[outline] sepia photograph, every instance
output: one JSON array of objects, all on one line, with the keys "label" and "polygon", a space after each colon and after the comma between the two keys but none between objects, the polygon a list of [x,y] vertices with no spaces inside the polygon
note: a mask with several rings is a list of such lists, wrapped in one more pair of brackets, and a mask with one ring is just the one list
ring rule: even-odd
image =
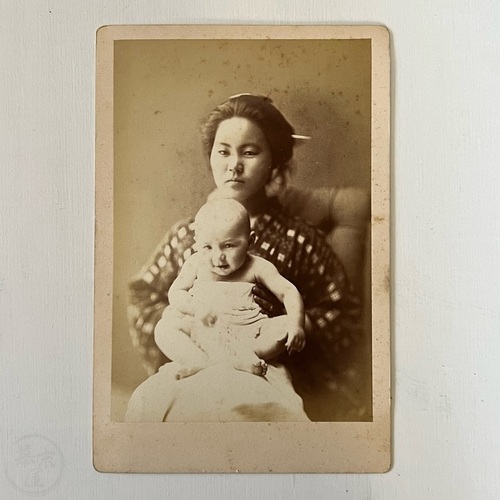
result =
[{"label": "sepia photograph", "polygon": [[[94,462],[102,463],[100,470],[156,472],[169,471],[228,471],[228,446],[219,437],[266,428],[277,441],[294,437],[287,446],[296,449],[299,436],[314,433],[307,455],[318,456],[316,460],[297,457],[272,466],[257,453],[247,456],[257,443],[242,440],[239,451],[245,458],[238,469],[252,471],[386,471],[390,462],[389,261],[389,45],[384,27],[292,27],[112,26],[99,29],[96,116],[96,296],[94,406]],[[156,467],[148,457],[148,439],[167,441],[170,434],[197,449],[196,433],[204,433],[218,445],[219,463],[191,456],[161,459]],[[120,430],[141,444],[141,450],[111,445],[119,440]],[[376,454],[379,461],[353,461],[351,457]],[[325,452],[343,449],[339,454],[324,462]],[[313,446],[327,440],[326,451]],[[363,428],[367,437],[353,438]]]},{"label": "sepia photograph", "polygon": [[191,1],[83,2],[22,0],[4,3],[0,33],[0,218],[0,288],[1,498],[94,499],[185,498],[215,500],[305,499],[324,500],[466,500],[500,499],[500,401],[498,360],[500,356],[500,217],[492,216],[500,187],[499,1],[451,2],[343,1]]}]

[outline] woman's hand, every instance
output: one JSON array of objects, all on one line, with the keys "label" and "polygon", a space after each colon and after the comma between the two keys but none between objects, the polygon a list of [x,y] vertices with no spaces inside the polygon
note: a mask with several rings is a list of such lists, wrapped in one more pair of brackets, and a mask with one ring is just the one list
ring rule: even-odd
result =
[{"label": "woman's hand", "polygon": [[286,314],[285,308],[281,302],[266,288],[260,284],[256,284],[252,290],[255,302],[260,306],[262,312],[268,316],[273,317],[282,315]]}]

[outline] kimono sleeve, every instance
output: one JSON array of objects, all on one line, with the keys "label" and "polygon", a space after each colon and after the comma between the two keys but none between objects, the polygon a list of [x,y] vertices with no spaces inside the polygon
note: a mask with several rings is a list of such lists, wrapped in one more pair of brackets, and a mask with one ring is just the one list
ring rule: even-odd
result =
[{"label": "kimono sleeve", "polygon": [[303,285],[301,289],[304,299],[306,311],[313,323],[314,327],[312,338],[322,352],[326,360],[333,364],[337,364],[340,357],[344,357],[347,351],[359,340],[362,333],[361,312],[361,304],[349,282],[345,271],[340,261],[320,233],[309,233],[303,247],[301,268]]},{"label": "kimono sleeve", "polygon": [[129,330],[133,345],[137,348],[143,359],[143,365],[150,376],[154,373],[168,360],[156,345],[154,338],[154,329],[168,303],[168,292],[186,259],[193,253],[194,235],[192,227],[192,218],[175,225],[165,236],[147,263],[131,281],[129,285],[130,296],[128,310]]}]

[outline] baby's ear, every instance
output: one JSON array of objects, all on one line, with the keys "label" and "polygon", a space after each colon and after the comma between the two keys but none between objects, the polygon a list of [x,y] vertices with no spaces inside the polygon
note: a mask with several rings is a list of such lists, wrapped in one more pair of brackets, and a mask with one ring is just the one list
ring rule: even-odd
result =
[{"label": "baby's ear", "polygon": [[254,231],[251,231],[249,237],[249,247],[252,247],[254,244],[256,239],[256,235]]}]

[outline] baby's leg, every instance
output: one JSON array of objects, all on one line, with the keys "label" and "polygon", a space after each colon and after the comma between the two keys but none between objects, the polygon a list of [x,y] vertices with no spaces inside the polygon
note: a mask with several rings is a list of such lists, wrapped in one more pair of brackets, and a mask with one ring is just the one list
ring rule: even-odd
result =
[{"label": "baby's leg", "polygon": [[182,316],[167,313],[160,320],[156,326],[154,333],[156,342],[159,347],[169,359],[183,365],[179,371],[178,378],[183,378],[193,374],[209,365],[209,361],[206,355],[193,341],[190,337],[191,327],[193,318],[189,316]]},{"label": "baby's leg", "polygon": [[252,346],[256,355],[260,358],[267,360],[273,359],[274,358],[286,350],[286,343],[288,335],[287,328],[287,316],[284,315],[273,318],[263,320],[258,336],[252,341]]},{"label": "baby's leg", "polygon": [[236,369],[258,375],[264,376],[267,372],[267,364],[254,353],[251,343],[251,335],[245,335],[245,327],[238,325],[231,325],[221,320],[214,328],[209,329],[205,329],[205,335],[198,335],[198,341],[212,362],[227,362]]}]

